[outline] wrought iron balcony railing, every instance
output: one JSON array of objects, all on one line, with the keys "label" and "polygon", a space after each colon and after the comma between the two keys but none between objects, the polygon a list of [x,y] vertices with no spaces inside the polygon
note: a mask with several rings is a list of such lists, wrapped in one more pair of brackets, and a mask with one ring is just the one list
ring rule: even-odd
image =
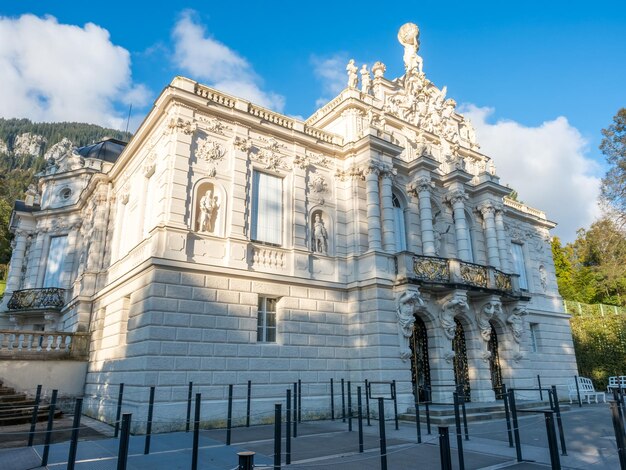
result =
[{"label": "wrought iron balcony railing", "polygon": [[52,287],[46,288],[25,289],[14,291],[6,307],[10,310],[40,310],[44,309],[53,310],[60,310],[65,304],[65,289]]}]

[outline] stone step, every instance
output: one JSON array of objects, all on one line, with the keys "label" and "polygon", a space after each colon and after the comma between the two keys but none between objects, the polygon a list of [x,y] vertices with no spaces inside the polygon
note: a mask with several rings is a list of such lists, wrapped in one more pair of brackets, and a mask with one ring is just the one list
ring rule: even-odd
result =
[{"label": "stone step", "polygon": [[9,394],[1,395],[0,398],[0,404],[5,404],[14,402],[18,401],[22,401],[26,399],[26,394],[15,393],[13,394]]},{"label": "stone step", "polygon": [[[7,417],[0,417],[0,426],[7,426],[21,424],[26,424],[31,422],[32,414],[32,409],[29,413],[22,415],[13,416]],[[48,418],[48,414],[49,414],[47,410],[43,411],[40,410],[37,417],[37,421],[46,421]],[[58,409],[55,413],[54,418],[57,419],[62,416],[62,412]]]},{"label": "stone step", "polygon": [[[9,408],[0,409],[0,417],[6,417],[15,416],[19,415],[32,414],[33,406],[25,405],[18,406]],[[49,409],[49,405],[45,404],[39,405],[39,411],[47,411]]]},{"label": "stone step", "polygon": [[0,396],[9,395],[11,395],[15,394],[15,389],[10,387],[8,387],[0,386]]}]

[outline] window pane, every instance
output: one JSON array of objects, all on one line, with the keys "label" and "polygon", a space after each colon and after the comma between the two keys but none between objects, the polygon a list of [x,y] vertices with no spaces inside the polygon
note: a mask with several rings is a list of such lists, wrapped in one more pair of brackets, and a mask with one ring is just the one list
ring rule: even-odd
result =
[{"label": "window pane", "polygon": [[267,331],[267,337],[266,341],[269,342],[276,342],[276,329],[274,328],[268,328]]},{"label": "window pane", "polygon": [[395,237],[396,239],[396,251],[406,251],[406,234],[404,216],[404,210],[398,206],[394,208]]},{"label": "window pane", "polygon": [[276,312],[277,299],[269,298],[267,298],[266,301],[266,310],[269,312]]},{"label": "window pane", "polygon": [[263,342],[264,340],[263,335],[263,331],[264,331],[262,327],[259,327],[257,330],[257,341],[259,342]]},{"label": "window pane", "polygon": [[61,287],[61,275],[63,271],[63,267],[67,242],[67,236],[60,236],[58,237],[54,237],[50,239],[50,243],[47,260],[46,261],[46,271],[45,273],[43,287]]},{"label": "window pane", "polygon": [[266,315],[267,327],[275,327],[276,325],[276,314],[274,313],[267,313]]},{"label": "window pane", "polygon": [[512,252],[511,252],[513,260],[515,273],[519,274],[519,285],[521,289],[526,290],[528,289],[528,284],[526,275],[525,264],[522,245],[516,243],[512,243]]},{"label": "window pane", "polygon": [[255,240],[281,245],[282,239],[282,179],[260,172],[254,172],[253,181],[254,188],[252,208],[252,223],[251,238]]}]

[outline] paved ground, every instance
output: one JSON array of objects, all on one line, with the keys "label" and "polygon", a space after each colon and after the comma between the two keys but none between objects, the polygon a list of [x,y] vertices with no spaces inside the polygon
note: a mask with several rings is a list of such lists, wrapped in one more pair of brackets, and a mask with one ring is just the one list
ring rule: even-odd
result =
[{"label": "paved ground", "polygon": [[[355,419],[353,432],[347,432],[347,424],[337,420],[300,424],[297,439],[292,440],[291,459],[293,465],[283,467],[313,470],[339,468],[350,470],[381,468],[377,422],[373,421],[370,427],[364,426],[364,453],[358,453],[358,433]],[[524,462],[516,462],[515,448],[509,448],[505,421],[469,423],[470,441],[463,441],[465,469],[488,469],[509,468],[517,470],[548,468],[550,460],[545,437],[545,424],[543,415],[526,415],[520,418],[520,432]],[[619,464],[608,405],[601,404],[575,408],[562,414],[568,454],[560,457],[563,468],[590,469],[608,469],[619,468]],[[224,430],[202,431],[200,437],[199,468],[211,470],[229,470],[237,467],[237,451],[256,451],[255,462],[260,468],[273,466],[273,425],[233,429],[231,446],[225,446],[226,434]],[[388,469],[440,468],[440,455],[436,434],[428,435],[423,424],[423,444],[417,444],[415,423],[402,422],[397,432],[392,422],[386,422]],[[188,469],[191,465],[192,433],[178,433],[153,435],[150,455],[144,456],[144,436],[131,436],[128,469]],[[79,442],[76,469],[115,469],[117,464],[118,440],[106,437],[112,433],[110,427],[87,419],[82,422],[89,425],[93,435],[80,434],[86,440]],[[0,450],[0,469],[5,470],[22,470],[40,468],[42,445],[32,447]],[[69,444],[65,442],[51,446],[48,469],[66,469]],[[454,468],[459,468],[454,430],[451,426],[452,463]],[[282,454],[285,463],[285,444],[283,440]],[[0,429],[0,439],[6,436]]]}]

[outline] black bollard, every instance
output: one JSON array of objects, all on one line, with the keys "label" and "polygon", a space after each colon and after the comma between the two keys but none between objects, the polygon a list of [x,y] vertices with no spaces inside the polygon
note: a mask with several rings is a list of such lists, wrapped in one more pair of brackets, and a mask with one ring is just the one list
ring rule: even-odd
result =
[{"label": "black bollard", "polygon": [[507,429],[507,433],[509,442],[509,448],[514,446],[513,442],[513,438],[511,424],[510,410],[509,408],[508,393],[505,385],[503,383],[502,387],[502,391],[505,411],[505,416]]},{"label": "black bollard", "polygon": [[582,402],[580,394],[579,386],[578,377],[577,375],[574,376],[577,395],[577,396],[579,407],[582,407]]},{"label": "black bollard", "polygon": [[200,419],[201,405],[201,394],[196,392],[195,400],[194,423],[194,427],[192,451],[192,461],[191,470],[197,470],[198,466],[198,456],[199,434]]},{"label": "black bollard", "polygon": [[459,467],[460,470],[464,470],[463,440],[461,429],[460,408],[459,399],[459,395],[457,391],[453,393],[454,408],[455,422],[457,443],[457,447]]},{"label": "black bollard", "polygon": [[333,378],[331,378],[330,381],[330,396],[331,402],[331,420],[333,420],[333,422],[335,418],[334,405],[334,387]]},{"label": "black bollard", "polygon": [[417,384],[414,388],[414,394],[415,416],[416,424],[417,440],[417,444],[422,443],[421,430],[420,415],[418,389]]},{"label": "black bollard", "polygon": [[450,448],[449,431],[448,426],[444,427],[439,427],[439,440],[440,454],[441,470],[452,470],[451,452]]},{"label": "black bollard", "polygon": [[39,407],[42,389],[42,385],[38,385],[37,387],[34,406],[33,409],[33,413],[31,419],[31,423],[28,440],[28,445],[30,448],[33,444],[34,437],[36,428],[36,424],[38,420]]},{"label": "black bollard", "polygon": [[543,401],[543,391],[542,389],[540,376],[538,373],[537,377],[539,392],[540,396],[540,400]]},{"label": "black bollard", "polygon": [[151,433],[153,413],[154,403],[155,387],[151,385],[150,390],[149,401],[148,416],[146,433],[145,440],[144,451],[144,455],[148,455],[150,451],[151,437]]},{"label": "black bollard", "polygon": [[301,423],[302,421],[302,384],[300,379],[298,379],[298,422]]},{"label": "black bollard", "polygon": [[117,470],[126,470],[127,464],[129,445],[130,427],[131,423],[132,415],[131,413],[124,413],[122,417],[120,440],[119,441],[119,446],[117,464]]},{"label": "black bollard", "polygon": [[514,388],[509,391],[509,402],[513,424],[513,429],[516,452],[517,461],[520,462],[522,461],[522,455],[518,423]]},{"label": "black bollard", "polygon": [[348,414],[348,432],[352,432],[352,411],[351,390],[351,381],[347,381],[347,388]]},{"label": "black bollard", "polygon": [[624,423],[619,408],[619,404],[615,401],[609,401],[611,409],[614,431],[620,464],[621,470],[626,470],[626,435],[624,429]]},{"label": "black bollard", "polygon": [[247,395],[246,416],[246,427],[250,427],[251,402],[251,380],[248,380],[247,385]]},{"label": "black bollard", "polygon": [[237,453],[239,458],[238,465],[238,470],[254,470],[254,458],[255,452],[247,451]]},{"label": "black bollard", "polygon": [[117,438],[119,434],[120,420],[121,416],[122,404],[123,397],[124,383],[120,383],[119,388],[117,406],[116,417],[115,424],[114,437]]},{"label": "black bollard", "polygon": [[387,458],[386,445],[385,426],[384,403],[383,398],[378,398],[379,430],[380,445],[381,465],[381,470],[387,470]]},{"label": "black bollard", "polygon": [[430,403],[432,400],[431,392],[430,388],[426,388],[427,399],[426,399],[425,404],[426,416],[427,430],[427,434],[431,436],[431,427],[430,412],[429,407]]},{"label": "black bollard", "polygon": [[291,464],[291,390],[287,388],[286,393],[286,424],[285,428],[286,432],[286,465]]},{"label": "black bollard", "polygon": [[394,406],[394,410],[395,430],[399,430],[398,408],[397,403],[396,382],[394,379],[392,382],[391,388],[392,396]]},{"label": "black bollard", "polygon": [[361,387],[357,385],[357,405],[358,421],[359,443],[359,451],[361,454],[364,450],[363,439],[363,429],[362,410]]},{"label": "black bollard", "polygon": [[559,434],[561,445],[562,455],[567,455],[566,445],[563,426],[560,410],[559,400],[558,398],[556,386],[552,384],[551,390],[554,401],[554,406],[556,415],[557,425],[559,430]]},{"label": "black bollard", "polygon": [[193,382],[189,381],[188,392],[187,404],[186,425],[186,432],[189,432],[190,428],[191,412],[192,400],[192,396]]},{"label": "black bollard", "polygon": [[544,415],[546,427],[547,437],[550,455],[551,465],[552,470],[559,470],[561,469],[557,443],[556,436],[554,428],[554,420],[552,411],[545,411]]},{"label": "black bollard", "polygon": [[294,382],[293,391],[294,392],[293,397],[293,408],[294,412],[293,427],[293,437],[297,439],[297,418],[296,414],[297,404],[297,382]]},{"label": "black bollard", "polygon": [[342,404],[342,422],[346,423],[346,418],[345,399],[345,382],[343,378],[341,380],[341,384]]},{"label": "black bollard", "polygon": [[467,418],[465,402],[465,394],[460,395],[461,405],[461,409],[463,422],[464,430],[465,440],[469,440],[469,436]]},{"label": "black bollard", "polygon": [[370,383],[369,385],[367,378],[365,381],[365,392],[366,404],[366,408],[367,426],[371,426],[370,417],[370,404],[369,400],[370,396]]},{"label": "black bollard", "polygon": [[233,384],[229,384],[228,389],[228,396],[227,419],[227,425],[226,444],[227,446],[231,445],[232,423],[232,413],[233,391]]},{"label": "black bollard", "polygon": [[[274,435],[274,470],[280,470],[281,466],[281,427],[282,413],[281,409],[282,405],[278,403],[275,406],[275,412]],[[297,422],[297,419],[293,420]]]},{"label": "black bollard", "polygon": [[71,438],[69,451],[68,455],[68,459],[67,470],[74,470],[75,466],[76,455],[80,424],[82,410],[82,406],[83,398],[77,398],[76,400],[73,421]]},{"label": "black bollard", "polygon": [[52,393],[51,402],[49,408],[47,427],[45,437],[44,447],[41,466],[43,467],[47,466],[49,454],[49,449],[51,438],[53,426],[54,416],[56,408],[56,405],[58,390],[54,389]]}]

